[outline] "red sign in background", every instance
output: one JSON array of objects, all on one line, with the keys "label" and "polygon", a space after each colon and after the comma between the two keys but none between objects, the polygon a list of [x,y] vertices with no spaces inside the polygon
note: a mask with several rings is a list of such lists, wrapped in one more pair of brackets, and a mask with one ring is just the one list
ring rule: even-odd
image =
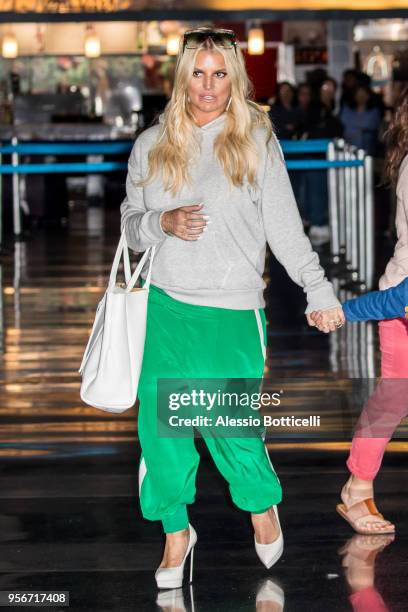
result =
[{"label": "red sign in background", "polygon": [[[249,55],[246,49],[242,49],[245,59],[248,74],[254,86],[254,97],[256,101],[265,101],[269,98],[275,95],[277,78],[277,47],[265,47],[263,55]],[[282,41],[282,22],[263,22],[262,27],[264,32],[265,42],[278,42]],[[241,22],[216,22],[214,26],[234,30],[239,41],[247,41],[247,35],[245,23]]]}]

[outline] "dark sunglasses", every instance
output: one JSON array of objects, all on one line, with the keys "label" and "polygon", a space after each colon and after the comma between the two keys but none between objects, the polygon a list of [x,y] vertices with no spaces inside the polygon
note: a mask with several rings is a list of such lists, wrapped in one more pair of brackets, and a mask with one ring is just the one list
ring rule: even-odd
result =
[{"label": "dark sunglasses", "polygon": [[191,49],[195,49],[208,38],[211,38],[216,45],[226,48],[234,48],[236,53],[236,44],[237,44],[235,32],[233,30],[222,29],[202,31],[198,30],[190,30],[185,32],[183,36],[183,52],[185,48]]}]

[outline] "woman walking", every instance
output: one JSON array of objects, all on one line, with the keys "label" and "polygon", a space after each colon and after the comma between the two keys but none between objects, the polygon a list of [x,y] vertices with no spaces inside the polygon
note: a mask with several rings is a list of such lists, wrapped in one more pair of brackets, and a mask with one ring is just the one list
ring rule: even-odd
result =
[{"label": "woman walking", "polygon": [[[392,435],[386,435],[383,427],[384,435],[373,437],[354,436],[347,464],[350,475],[341,492],[342,503],[340,512],[358,533],[393,533],[396,527],[379,513],[373,499],[373,483],[381,465],[386,446]],[[385,170],[386,177],[396,189],[397,202],[396,213],[396,229],[398,238],[393,255],[389,261],[384,272],[379,281],[379,289],[383,291],[400,284],[408,275],[408,114],[408,88],[406,86],[395,106],[395,114],[385,135],[387,147]],[[408,319],[402,314],[394,318],[379,321],[379,332],[381,356],[381,379],[408,379]],[[395,423],[395,427],[405,415],[405,404],[400,401],[401,415],[395,414],[397,403],[382,401],[381,406],[389,411],[388,423]],[[395,385],[389,384],[388,388],[396,393],[403,383],[395,381]]]},{"label": "woman walking", "polygon": [[[303,287],[308,301],[306,313],[310,325],[314,325],[308,313],[324,309],[323,330],[334,331],[344,320],[342,309],[303,229],[281,150],[266,112],[249,98],[250,86],[243,57],[233,31],[200,28],[184,33],[178,54],[172,96],[157,124],[150,127],[137,137],[129,159],[126,197],[121,206],[121,229],[125,227],[129,247],[140,252],[156,244],[149,297],[145,350],[138,392],[139,401],[138,432],[142,451],[139,469],[139,490],[142,515],[149,520],[160,520],[166,535],[166,544],[162,561],[155,574],[158,587],[178,587],[182,585],[184,564],[190,552],[190,581],[192,568],[192,552],[198,536],[189,522],[187,508],[195,500],[195,480],[199,459],[192,437],[161,437],[157,435],[157,379],[162,378],[262,378],[267,344],[263,292],[266,241],[294,281]],[[277,508],[282,496],[280,483],[270,460],[263,435],[239,438],[203,436],[217,468],[227,481],[234,505],[251,514],[256,552],[267,568],[276,563],[284,549]]]}]

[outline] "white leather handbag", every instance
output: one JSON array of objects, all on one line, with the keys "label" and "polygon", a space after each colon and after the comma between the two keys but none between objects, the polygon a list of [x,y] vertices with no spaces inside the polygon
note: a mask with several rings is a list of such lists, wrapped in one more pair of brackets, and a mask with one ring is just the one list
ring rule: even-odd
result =
[{"label": "white leather handbag", "polygon": [[[79,370],[82,377],[80,396],[85,403],[108,412],[120,413],[132,407],[136,402],[138,383],[142,365],[146,330],[147,308],[152,264],[156,247],[148,247],[132,275],[127,242],[124,228],[118,244],[111,271],[108,286],[103,297],[97,307],[95,319]],[[150,253],[150,263],[144,286],[135,288],[135,284]],[[116,283],[117,272],[122,252],[124,261],[125,283]]]}]

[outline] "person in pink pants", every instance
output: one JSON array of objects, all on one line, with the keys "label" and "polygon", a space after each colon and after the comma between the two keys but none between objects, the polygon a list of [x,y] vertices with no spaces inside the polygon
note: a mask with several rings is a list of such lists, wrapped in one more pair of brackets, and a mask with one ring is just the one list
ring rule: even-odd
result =
[{"label": "person in pink pants", "polygon": [[[336,509],[351,525],[360,534],[387,533],[395,533],[395,526],[379,512],[374,502],[373,483],[380,468],[386,445],[405,414],[408,395],[408,319],[402,314],[393,318],[379,321],[379,332],[381,356],[381,383],[362,411],[358,428],[354,435],[347,464],[351,475],[341,490],[342,504],[338,504]],[[395,187],[397,200],[395,225],[398,239],[394,251],[379,282],[379,293],[400,285],[408,276],[408,132],[406,128],[408,124],[408,86],[405,87],[395,105],[394,116],[384,136],[386,144],[385,177],[391,185]],[[327,333],[327,328],[323,325],[322,312],[313,312],[310,316],[317,328]],[[384,318],[380,316],[371,318]]]},{"label": "person in pink pants", "polygon": [[[360,533],[373,533],[376,529],[382,533],[394,533],[395,527],[383,518],[376,508],[373,499],[373,482],[380,468],[386,446],[402,419],[408,415],[408,275],[401,283],[383,290],[370,292],[346,301],[342,305],[343,313],[347,322],[379,320],[379,329],[381,352],[381,379],[375,390],[365,403],[356,427],[347,463],[351,475],[342,492],[343,503],[336,506],[337,512]],[[312,318],[318,328],[322,327],[319,313],[312,313]]]},{"label": "person in pink pants", "polygon": [[364,407],[353,439],[346,464],[351,475],[341,491],[342,504],[337,505],[337,510],[351,525],[358,533],[369,534],[375,532],[391,534],[395,532],[395,526],[383,517],[376,507],[373,497],[373,483],[380,469],[385,449],[395,430],[408,412],[408,319],[398,317],[394,319],[379,321],[379,330],[381,357],[381,382]]},{"label": "person in pink pants", "polygon": [[[399,386],[399,379],[408,379],[408,319],[402,318],[379,321],[379,330],[381,357],[381,379],[396,379],[392,384],[397,394]],[[379,471],[386,446],[392,435],[392,429],[389,436],[370,437],[358,436],[354,437],[347,462],[347,466],[352,474],[362,481],[373,481]],[[384,434],[394,423],[397,427],[405,414],[405,406],[401,403],[401,411],[396,413],[395,418],[391,417],[384,429]]]},{"label": "person in pink pants", "polygon": [[[388,421],[377,433],[368,437],[356,432],[353,439],[347,464],[351,476],[341,490],[344,512],[343,516],[357,532],[365,534],[376,533],[393,533],[396,527],[380,514],[374,502],[373,483],[381,465],[386,446],[397,426],[405,415],[404,388],[404,379],[408,379],[408,320],[404,316],[392,319],[379,321],[379,333],[381,357],[381,379],[389,383],[383,398],[378,404],[384,411]],[[396,210],[396,230],[398,239],[393,254],[379,283],[379,290],[385,290],[399,284],[408,274],[408,138],[406,128],[408,121],[408,87],[405,88],[395,106],[394,116],[385,135],[387,150],[385,164],[385,175],[391,185],[396,186],[397,205]],[[387,399],[387,394],[401,395],[402,401]]]}]

